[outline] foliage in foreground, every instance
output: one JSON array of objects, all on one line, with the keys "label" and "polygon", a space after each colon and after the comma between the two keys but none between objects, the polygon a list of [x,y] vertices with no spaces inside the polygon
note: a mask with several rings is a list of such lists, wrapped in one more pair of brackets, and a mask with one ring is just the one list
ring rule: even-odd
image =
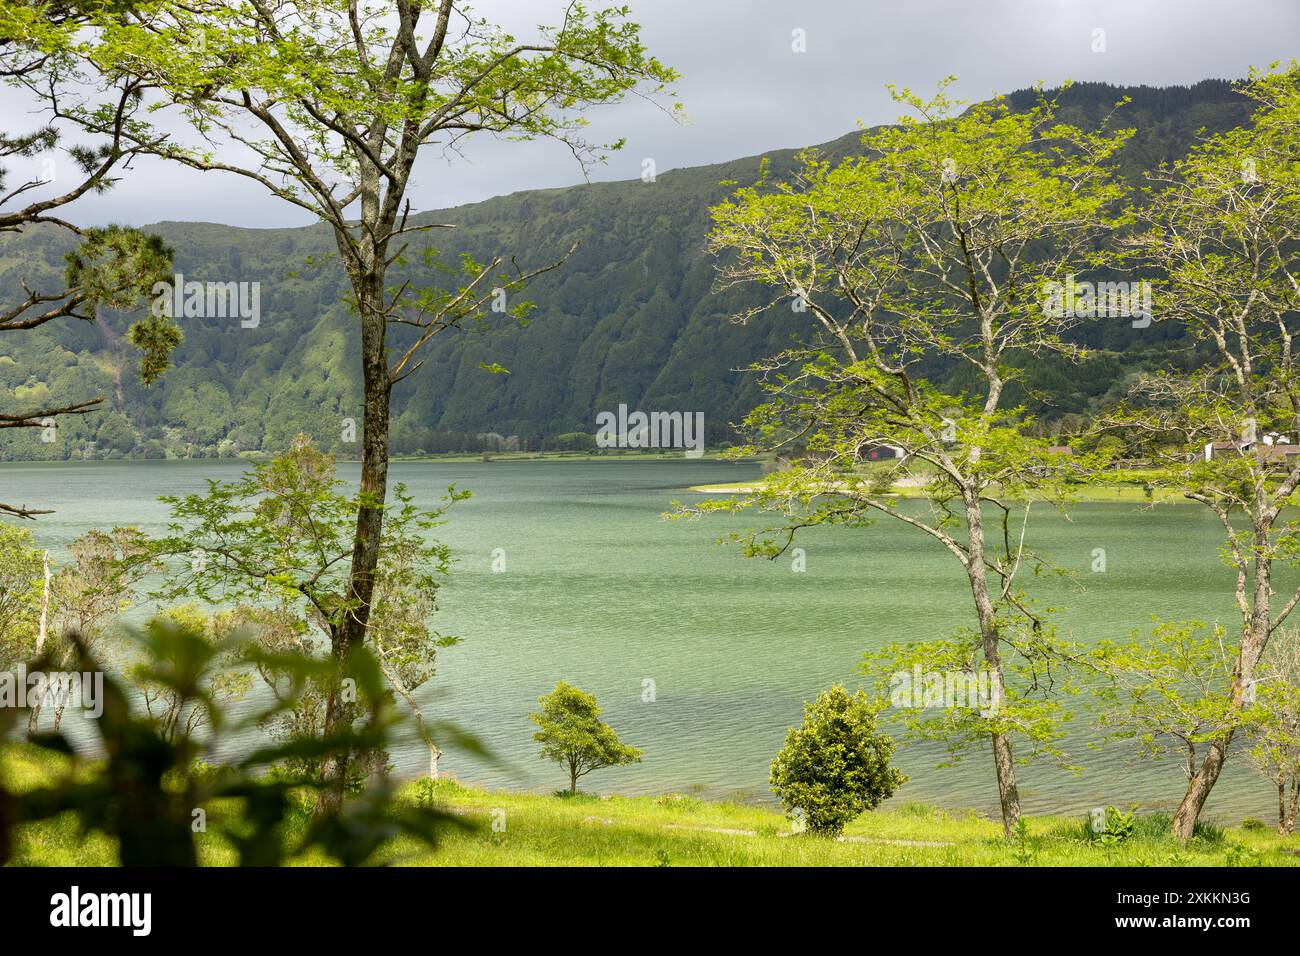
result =
[{"label": "foliage in foreground", "polygon": [[[291,676],[295,693],[275,698],[269,707],[236,717],[221,707],[221,691],[211,681],[215,661],[239,650],[240,638],[213,639],[181,617],[157,618],[137,638],[144,659],[135,672],[167,705],[162,714],[132,712],[125,687],[102,669],[80,637],[71,634],[79,673],[102,679],[101,714],[94,724],[105,759],[88,765],[73,759],[34,788],[15,789],[0,775],[0,865],[12,859],[16,826],[60,826],[71,817],[79,840],[94,832],[110,839],[115,851],[109,861],[126,866],[195,866],[199,861],[198,836],[209,831],[208,808],[222,805],[234,808],[212,822],[238,865],[280,865],[309,851],[349,866],[367,862],[383,843],[402,835],[432,846],[443,828],[465,824],[435,808],[394,803],[394,785],[383,776],[333,812],[316,815],[307,828],[286,830],[296,799],[321,785],[319,779],[285,770],[283,764],[295,758],[321,759],[337,752],[383,753],[395,734],[397,722],[377,664],[365,649],[356,649],[346,662],[346,679],[356,684],[363,717],[317,738],[300,737],[256,749],[230,764],[212,771],[196,766],[200,748],[190,734],[174,732],[178,723],[201,711],[211,748],[231,734],[256,727],[292,704],[295,696],[329,664],[291,655],[274,656],[254,648],[242,652]],[[56,731],[29,736],[30,745],[51,754],[75,754],[66,736]],[[0,708],[0,737],[9,732],[22,710]],[[33,670],[47,668],[48,659],[35,662]]]}]

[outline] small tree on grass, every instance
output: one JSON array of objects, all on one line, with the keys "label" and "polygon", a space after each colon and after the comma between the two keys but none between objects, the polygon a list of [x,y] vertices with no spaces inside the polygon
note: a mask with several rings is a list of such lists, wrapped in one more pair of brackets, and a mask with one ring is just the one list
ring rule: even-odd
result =
[{"label": "small tree on grass", "polygon": [[784,746],[771,765],[771,786],[791,816],[801,812],[810,832],[831,836],[838,836],[848,822],[893,794],[908,778],[890,765],[895,743],[876,726],[878,709],[861,690],[851,696],[845,688],[836,684],[805,706],[804,724],[789,731]]},{"label": "small tree on grass", "polygon": [[561,680],[552,692],[538,698],[543,710],[529,716],[539,727],[532,739],[542,744],[540,756],[566,766],[570,775],[570,794],[576,794],[578,779],[594,770],[640,762],[642,751],[622,742],[613,728],[600,720],[600,710],[595,697]]}]

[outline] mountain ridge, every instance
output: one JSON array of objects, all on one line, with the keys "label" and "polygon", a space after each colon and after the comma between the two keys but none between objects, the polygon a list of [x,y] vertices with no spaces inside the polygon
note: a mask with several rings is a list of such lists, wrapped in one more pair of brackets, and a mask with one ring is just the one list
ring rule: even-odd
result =
[{"label": "mountain ridge", "polygon": [[[595,432],[595,414],[625,404],[630,408],[706,413],[708,442],[717,445],[760,396],[752,380],[739,369],[787,344],[790,332],[774,321],[734,324],[727,319],[759,301],[756,291],[713,289],[713,265],[704,249],[709,207],[733,191],[727,181],[752,182],[764,157],[778,176],[790,170],[800,148],[784,148],[718,163],[663,171],[650,183],[635,179],[526,190],[412,216],[413,223],[450,222],[458,227],[433,236],[448,262],[464,251],[482,260],[501,253],[527,269],[559,258],[576,238],[580,247],[563,267],[535,279],[524,296],[538,305],[528,327],[484,334],[458,333],[434,342],[424,369],[398,387],[394,395],[392,441],[397,455],[481,449],[498,443],[481,435],[517,436],[519,448],[539,448],[570,432]],[[259,282],[262,318],[254,329],[226,319],[185,318],[186,339],[163,381],[147,391],[128,374],[131,357],[113,345],[136,314],[102,314],[103,329],[68,321],[0,340],[0,403],[28,407],[53,394],[67,401],[106,395],[109,409],[61,424],[59,442],[41,443],[34,430],[0,436],[0,458],[199,457],[283,448],[297,431],[309,433],[322,447],[347,455],[346,420],[360,420],[359,368],[337,268],[312,271],[301,263],[331,251],[332,241],[324,224],[261,228],[169,220],[148,226],[175,248],[175,271],[193,280]],[[1126,95],[1138,133],[1120,160],[1127,176],[1184,153],[1202,127],[1214,131],[1243,122],[1249,109],[1227,80],[1207,80],[1189,87],[1125,87],[1079,82],[1060,94],[1064,117],[1083,124],[1095,123]],[[1142,337],[1116,324],[1087,331],[1100,355],[1085,375],[1045,363],[1027,384],[1050,395],[1048,416],[1078,414],[1101,400],[1136,366],[1166,357],[1176,330],[1153,328]],[[61,236],[34,231],[0,238],[0,287],[12,294],[24,278],[54,284],[68,244]],[[862,132],[854,130],[817,147],[831,161],[853,152]],[[1037,95],[1032,89],[1006,95],[1013,108],[1023,108]],[[510,373],[493,375],[482,368],[497,363]]]}]

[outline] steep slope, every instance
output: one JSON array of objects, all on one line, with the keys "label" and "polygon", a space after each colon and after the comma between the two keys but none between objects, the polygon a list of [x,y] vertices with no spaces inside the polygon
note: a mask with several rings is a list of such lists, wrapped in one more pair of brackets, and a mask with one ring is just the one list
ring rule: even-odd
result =
[{"label": "steep slope", "polygon": [[[634,181],[519,193],[418,217],[457,226],[429,234],[450,263],[460,254],[515,257],[523,269],[554,261],[577,239],[580,248],[564,266],[535,280],[525,297],[537,304],[528,326],[489,333],[449,333],[436,342],[423,370],[399,387],[394,404],[393,442],[396,453],[477,449],[481,432],[518,436],[522,447],[538,447],[546,438],[570,431],[593,431],[596,412],[618,407],[706,412],[709,443],[720,441],[758,398],[755,386],[739,369],[782,346],[792,331],[776,317],[738,326],[727,317],[758,300],[756,292],[714,292],[712,263],[704,250],[710,207],[731,191],[726,182],[754,180],[759,156],[662,174],[652,183]],[[357,357],[335,264],[312,268],[305,261],[330,253],[331,242],[324,228],[250,230],[210,224],[165,222],[153,227],[175,249],[177,270],[189,280],[259,283],[260,322],[244,329],[237,318],[183,318],[186,340],[164,382],[146,391],[133,381],[119,336],[132,316],[102,315],[103,329],[71,321],[0,339],[0,404],[22,407],[55,395],[60,401],[107,395],[112,409],[65,425],[58,442],[42,443],[35,432],[0,433],[0,459],[232,454],[239,450],[280,448],[299,430],[346,455],[343,420],[360,417]],[[1087,125],[1099,121],[1122,95],[1133,99],[1120,115],[1139,131],[1122,156],[1122,168],[1135,182],[1143,170],[1182,154],[1202,128],[1215,132],[1244,122],[1248,108],[1225,81],[1206,81],[1189,88],[1119,88],[1080,83],[1062,95],[1069,117]],[[1044,411],[1051,417],[1085,410],[1143,362],[1168,361],[1179,330],[1160,325],[1141,331],[1114,321],[1095,323],[1079,335],[1104,351],[1084,374],[1050,364],[1037,367],[1027,384],[1047,394]],[[66,243],[60,235],[38,231],[0,238],[0,295],[12,300],[25,278],[34,287],[57,285]],[[832,159],[858,148],[852,133],[822,147]],[[794,153],[787,150],[769,154],[777,175],[791,167]],[[490,374],[483,363],[500,363],[510,374]],[[1027,104],[1033,94],[1020,92],[1012,103]]]}]

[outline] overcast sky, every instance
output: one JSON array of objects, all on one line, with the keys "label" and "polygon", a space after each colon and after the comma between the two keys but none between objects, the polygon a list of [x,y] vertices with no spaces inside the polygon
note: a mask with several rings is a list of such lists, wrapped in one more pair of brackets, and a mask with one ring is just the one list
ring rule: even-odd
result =
[{"label": "overcast sky", "polygon": [[[676,89],[691,119],[680,126],[653,106],[638,99],[594,112],[591,138],[603,141],[626,136],[627,147],[591,174],[594,179],[629,179],[639,176],[643,158],[653,158],[660,172],[833,139],[853,129],[860,120],[870,125],[891,120],[896,113],[883,86],[890,82],[928,91],[944,75],[957,74],[960,94],[969,99],[1067,78],[1150,85],[1188,84],[1204,78],[1240,78],[1249,67],[1300,55],[1300,3],[1293,0],[803,0],[627,0],[651,51],[684,74]],[[142,164],[110,193],[78,203],[76,219],[84,223],[123,222],[139,225],[167,219],[216,222],[255,227],[305,224],[305,214],[264,195],[257,186],[219,173],[199,174],[154,161]],[[416,209],[449,207],[523,189],[571,185],[583,177],[567,148],[555,143],[517,144],[481,139],[451,163],[433,151],[422,157],[410,195]],[[478,0],[474,12],[497,20],[523,38],[538,24],[556,21],[562,0]],[[7,129],[33,125],[11,92],[0,97]],[[806,34],[806,53],[791,49],[795,29]],[[1104,52],[1095,52],[1097,30],[1104,30]]]}]

